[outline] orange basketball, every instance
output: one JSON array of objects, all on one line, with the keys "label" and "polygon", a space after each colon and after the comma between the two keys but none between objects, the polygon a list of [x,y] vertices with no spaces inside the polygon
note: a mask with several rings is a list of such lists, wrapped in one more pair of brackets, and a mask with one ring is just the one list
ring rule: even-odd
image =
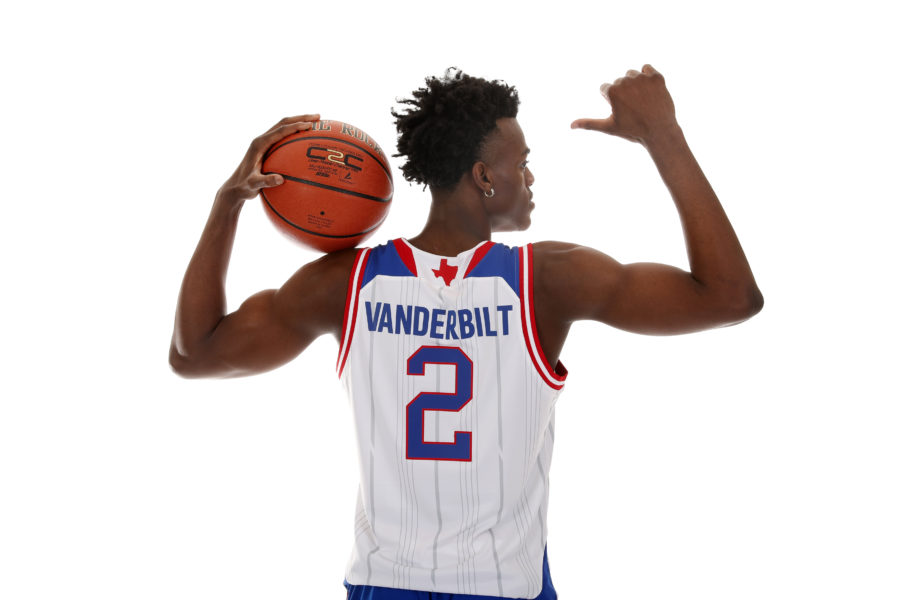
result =
[{"label": "orange basketball", "polygon": [[390,207],[393,190],[392,176],[386,156],[379,145],[363,131],[351,125],[336,120],[319,120],[311,129],[294,134],[280,141],[266,152],[261,169],[264,174],[278,173],[285,179],[282,185],[261,190],[265,211],[277,228],[294,240],[312,249],[328,252],[355,246],[371,235],[385,219]]}]

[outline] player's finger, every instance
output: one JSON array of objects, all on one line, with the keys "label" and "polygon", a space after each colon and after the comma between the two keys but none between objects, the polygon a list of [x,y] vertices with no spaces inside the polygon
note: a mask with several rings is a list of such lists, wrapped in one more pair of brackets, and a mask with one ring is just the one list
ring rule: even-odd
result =
[{"label": "player's finger", "polygon": [[644,74],[651,75],[660,75],[662,74],[651,65],[650,64],[646,64],[642,67],[642,71]]},{"label": "player's finger", "polygon": [[571,123],[571,128],[576,129],[584,129],[608,133],[612,131],[615,124],[612,116],[604,119],[589,119],[585,118],[576,120]]},{"label": "player's finger", "polygon": [[626,76],[629,77],[636,77],[641,74],[640,73],[633,69],[631,69],[626,72]]},{"label": "player's finger", "polygon": [[299,120],[295,120],[291,120],[275,126],[270,131],[266,133],[266,137],[277,139],[296,132],[311,129],[313,125],[314,121],[309,119]]},{"label": "player's finger", "polygon": [[312,128],[314,122],[308,121],[298,121],[277,125],[264,134],[256,138],[251,146],[251,150],[257,162],[261,160],[262,156],[276,143],[280,140],[294,133]]},{"label": "player's finger", "polygon": [[271,137],[284,137],[292,133],[311,129],[313,126],[313,122],[309,121],[300,121],[298,122],[292,122],[284,124],[271,132]]},{"label": "player's finger", "polygon": [[266,133],[272,132],[284,126],[299,122],[312,122],[320,120],[320,115],[316,113],[317,114],[310,114],[287,117],[284,118],[270,128]]},{"label": "player's finger", "polygon": [[612,86],[612,84],[608,83],[603,83],[600,87],[600,91],[604,98],[608,101],[609,101],[609,93],[608,95],[609,90]]}]

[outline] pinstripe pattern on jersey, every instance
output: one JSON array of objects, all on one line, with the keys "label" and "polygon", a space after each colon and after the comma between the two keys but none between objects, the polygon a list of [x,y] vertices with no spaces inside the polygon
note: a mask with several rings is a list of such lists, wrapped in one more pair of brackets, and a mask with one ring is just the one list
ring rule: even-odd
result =
[{"label": "pinstripe pattern on jersey", "polygon": [[[565,377],[554,372],[544,373],[538,358],[542,356],[531,311],[529,251],[487,242],[453,258],[426,254],[401,239],[359,253],[350,279],[338,370],[349,395],[357,436],[361,477],[353,551],[345,575],[350,584],[499,597],[534,598],[542,591],[542,566],[546,541],[547,476],[552,456],[553,408]],[[472,362],[473,399],[458,410],[426,409],[421,421],[426,443],[452,443],[455,431],[472,432],[471,461],[407,460],[407,405],[421,394],[453,394],[457,384],[456,365],[426,363],[421,375],[407,376],[406,361],[423,346],[456,347]],[[392,326],[404,308],[412,315],[417,309],[433,321],[452,313],[478,315],[477,332],[473,320],[467,335],[433,335],[448,329]],[[457,273],[448,282],[434,274],[442,261]]]}]

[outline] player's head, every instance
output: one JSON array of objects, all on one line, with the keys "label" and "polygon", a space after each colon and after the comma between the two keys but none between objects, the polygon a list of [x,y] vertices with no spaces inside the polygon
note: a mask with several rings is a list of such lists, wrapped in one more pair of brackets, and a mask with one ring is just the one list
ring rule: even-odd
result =
[{"label": "player's head", "polygon": [[481,158],[486,138],[497,129],[498,120],[515,118],[518,112],[519,99],[515,88],[500,81],[490,81],[468,75],[456,69],[448,69],[442,77],[428,77],[425,86],[412,92],[412,98],[397,100],[407,108],[402,112],[392,110],[398,131],[397,156],[405,156],[407,160],[401,168],[405,179],[437,189],[449,190],[455,187],[463,175]]}]

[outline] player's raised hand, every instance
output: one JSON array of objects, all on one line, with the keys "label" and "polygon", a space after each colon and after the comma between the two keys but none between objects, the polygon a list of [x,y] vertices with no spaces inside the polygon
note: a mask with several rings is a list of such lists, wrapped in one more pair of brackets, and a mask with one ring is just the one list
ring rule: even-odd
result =
[{"label": "player's raised hand", "polygon": [[667,89],[662,75],[649,64],[643,66],[641,72],[629,70],[625,76],[616,80],[613,84],[605,83],[601,86],[601,92],[611,105],[612,113],[609,117],[598,119],[578,119],[571,124],[571,128],[589,129],[621,137],[647,146],[654,136],[666,133],[678,127],[675,117],[674,103]]},{"label": "player's raised hand", "polygon": [[277,186],[283,183],[283,178],[278,174],[263,175],[261,171],[263,158],[267,150],[281,139],[298,132],[310,129],[320,117],[317,113],[284,118],[266,132],[254,139],[238,167],[225,183],[220,190],[220,194],[225,194],[232,202],[239,203],[256,197],[260,190],[264,188]]}]

